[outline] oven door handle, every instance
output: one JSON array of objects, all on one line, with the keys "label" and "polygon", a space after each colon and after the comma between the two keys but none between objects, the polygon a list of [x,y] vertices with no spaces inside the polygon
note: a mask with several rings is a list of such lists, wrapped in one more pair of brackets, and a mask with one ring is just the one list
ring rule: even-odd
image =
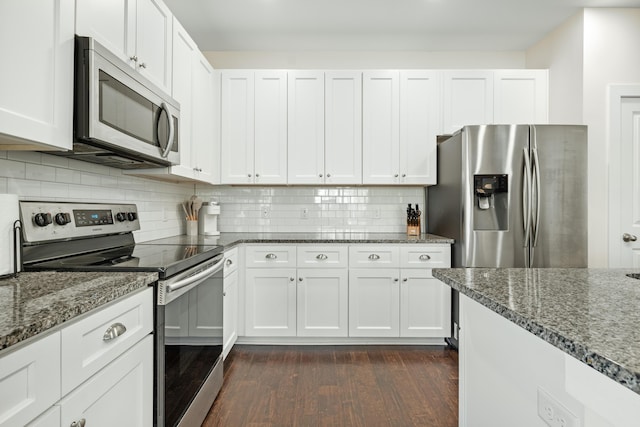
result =
[{"label": "oven door handle", "polygon": [[175,283],[166,286],[166,293],[169,293],[185,287],[213,275],[218,272],[221,271],[224,263],[224,258],[211,267],[196,274],[188,277]]}]

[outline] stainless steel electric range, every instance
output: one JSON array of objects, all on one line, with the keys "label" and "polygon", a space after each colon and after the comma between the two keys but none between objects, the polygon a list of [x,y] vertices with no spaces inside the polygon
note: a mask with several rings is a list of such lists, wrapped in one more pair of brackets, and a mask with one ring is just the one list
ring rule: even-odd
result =
[{"label": "stainless steel electric range", "polygon": [[158,273],[159,280],[155,285],[155,397],[154,402],[155,426],[187,426],[200,425],[206,416],[222,384],[223,374],[222,349],[223,290],[222,277],[223,261],[222,246],[185,243],[184,236],[141,243],[134,242],[133,231],[140,229],[140,221],[135,204],[79,203],[21,201],[19,205],[23,224],[23,264],[26,271],[50,270],[63,271],[149,271]]}]

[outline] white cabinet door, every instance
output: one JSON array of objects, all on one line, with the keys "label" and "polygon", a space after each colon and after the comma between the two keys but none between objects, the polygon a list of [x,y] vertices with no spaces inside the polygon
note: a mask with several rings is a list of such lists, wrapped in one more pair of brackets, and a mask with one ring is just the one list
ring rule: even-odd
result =
[{"label": "white cabinet door", "polygon": [[218,276],[205,281],[189,292],[190,301],[189,308],[189,337],[208,337],[214,339],[214,342],[221,342],[223,335],[223,313],[214,308],[223,306],[223,282]]},{"label": "white cabinet door", "polygon": [[318,269],[298,269],[297,310],[297,336],[332,337],[348,337],[348,269],[316,268]]},{"label": "white cabinet door", "polygon": [[237,269],[224,277],[224,285],[223,324],[223,357],[226,358],[236,341],[238,336],[238,304],[239,300],[238,277],[238,271]]},{"label": "white cabinet door", "polygon": [[196,51],[193,57],[193,85],[192,138],[191,142],[193,146],[191,163],[195,169],[195,176],[197,180],[213,184],[219,183],[219,175],[217,165],[220,161],[216,155],[218,151],[214,118],[216,110],[214,85],[216,81],[214,70],[206,59],[200,52]]},{"label": "white cabinet door", "polygon": [[246,336],[296,336],[296,268],[275,268],[253,269],[246,270],[246,310]]},{"label": "white cabinet door", "polygon": [[54,406],[38,417],[38,418],[27,424],[27,427],[56,427],[61,426],[61,411],[59,406]]},{"label": "white cabinet door", "polygon": [[137,0],[136,19],[136,53],[137,59],[136,64],[138,71],[156,85],[166,92],[171,94],[172,46],[172,39],[173,35],[172,28],[173,19],[170,9],[160,0]]},{"label": "white cabinet door", "polygon": [[439,112],[440,102],[440,77],[438,72],[417,70],[415,71],[401,71],[400,76],[400,173],[401,183],[406,184],[431,185],[436,184],[437,174],[437,156],[436,137],[439,133],[440,116]]},{"label": "white cabinet door", "polygon": [[495,70],[494,75],[494,123],[501,124],[548,124],[548,70],[531,70],[523,69],[521,70]]},{"label": "white cabinet door", "polygon": [[349,337],[399,337],[399,269],[391,269],[381,268],[379,269],[351,269],[349,273]]},{"label": "white cabinet door", "polygon": [[250,184],[254,182],[253,174],[254,170],[254,75],[252,71],[223,71],[221,75],[221,184]]},{"label": "white cabinet door", "polygon": [[430,269],[401,269],[400,303],[400,337],[425,337],[442,338],[450,336],[450,324],[451,314],[450,310],[451,298],[451,289],[432,276]]},{"label": "white cabinet door", "polygon": [[61,357],[60,348],[60,333],[59,331],[0,358],[0,426],[4,427],[19,426],[25,425],[55,403],[61,397],[60,386],[60,361]]},{"label": "white cabinet door", "polygon": [[75,22],[76,34],[93,38],[126,63],[135,68],[136,64],[131,58],[136,55],[136,0],[112,0],[108,1],[98,0],[76,0],[76,17]]},{"label": "white cabinet door", "polygon": [[315,184],[324,182],[324,166],[325,128],[324,105],[324,73],[320,71],[298,71],[289,73],[288,78],[288,184]]},{"label": "white cabinet door", "polygon": [[493,72],[484,70],[456,70],[443,72],[443,133],[452,133],[467,125],[489,124],[494,122],[493,107]]},{"label": "white cabinet door", "polygon": [[325,183],[345,185],[362,184],[362,71],[334,71],[325,73],[325,140],[324,163]]},{"label": "white cabinet door", "polygon": [[148,336],[115,360],[60,401],[62,426],[67,426],[84,419],[87,426],[105,427],[120,426],[153,426],[153,339],[152,334]]},{"label": "white cabinet door", "polygon": [[255,129],[254,140],[255,146],[254,157],[255,184],[287,184],[287,73],[282,71],[255,71]]},{"label": "white cabinet door", "polygon": [[39,149],[71,149],[72,144],[73,102],[74,0],[55,0],[44,2],[33,0],[19,1],[4,1],[0,3],[0,49],[4,59],[0,70],[0,149],[19,149],[26,144],[37,143]]},{"label": "white cabinet door", "polygon": [[399,183],[399,73],[395,71],[364,71],[363,76],[363,184],[394,184]]}]

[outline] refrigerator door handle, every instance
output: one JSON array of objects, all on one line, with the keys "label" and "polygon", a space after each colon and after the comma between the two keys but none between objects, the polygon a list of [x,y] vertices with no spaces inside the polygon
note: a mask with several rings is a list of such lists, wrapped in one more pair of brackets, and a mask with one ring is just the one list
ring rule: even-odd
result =
[{"label": "refrigerator door handle", "polygon": [[[535,181],[532,183],[535,185],[534,189],[533,194],[535,194],[536,202],[535,211],[532,205],[534,227],[532,233],[533,233],[532,237],[533,241],[532,243],[532,247],[536,247],[539,233],[541,200],[540,193],[541,189],[540,180],[540,169],[537,148],[533,148],[533,173],[535,176]],[[530,261],[533,262],[533,259]]]},{"label": "refrigerator door handle", "polygon": [[[532,206],[531,191],[531,162],[528,147],[523,148],[524,156],[524,162],[525,164],[524,169],[523,192],[523,198],[522,202],[523,206],[523,224],[525,233],[523,247],[527,248],[529,246],[531,231],[531,210]],[[525,264],[528,268],[528,257],[526,257]]]}]

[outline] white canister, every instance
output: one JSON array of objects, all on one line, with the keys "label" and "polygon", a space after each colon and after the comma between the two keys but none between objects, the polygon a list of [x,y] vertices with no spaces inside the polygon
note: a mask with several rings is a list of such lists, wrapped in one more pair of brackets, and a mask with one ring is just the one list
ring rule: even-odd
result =
[{"label": "white canister", "polygon": [[14,262],[14,222],[19,219],[19,209],[18,196],[15,194],[0,194],[0,276],[11,274],[15,273]]}]

